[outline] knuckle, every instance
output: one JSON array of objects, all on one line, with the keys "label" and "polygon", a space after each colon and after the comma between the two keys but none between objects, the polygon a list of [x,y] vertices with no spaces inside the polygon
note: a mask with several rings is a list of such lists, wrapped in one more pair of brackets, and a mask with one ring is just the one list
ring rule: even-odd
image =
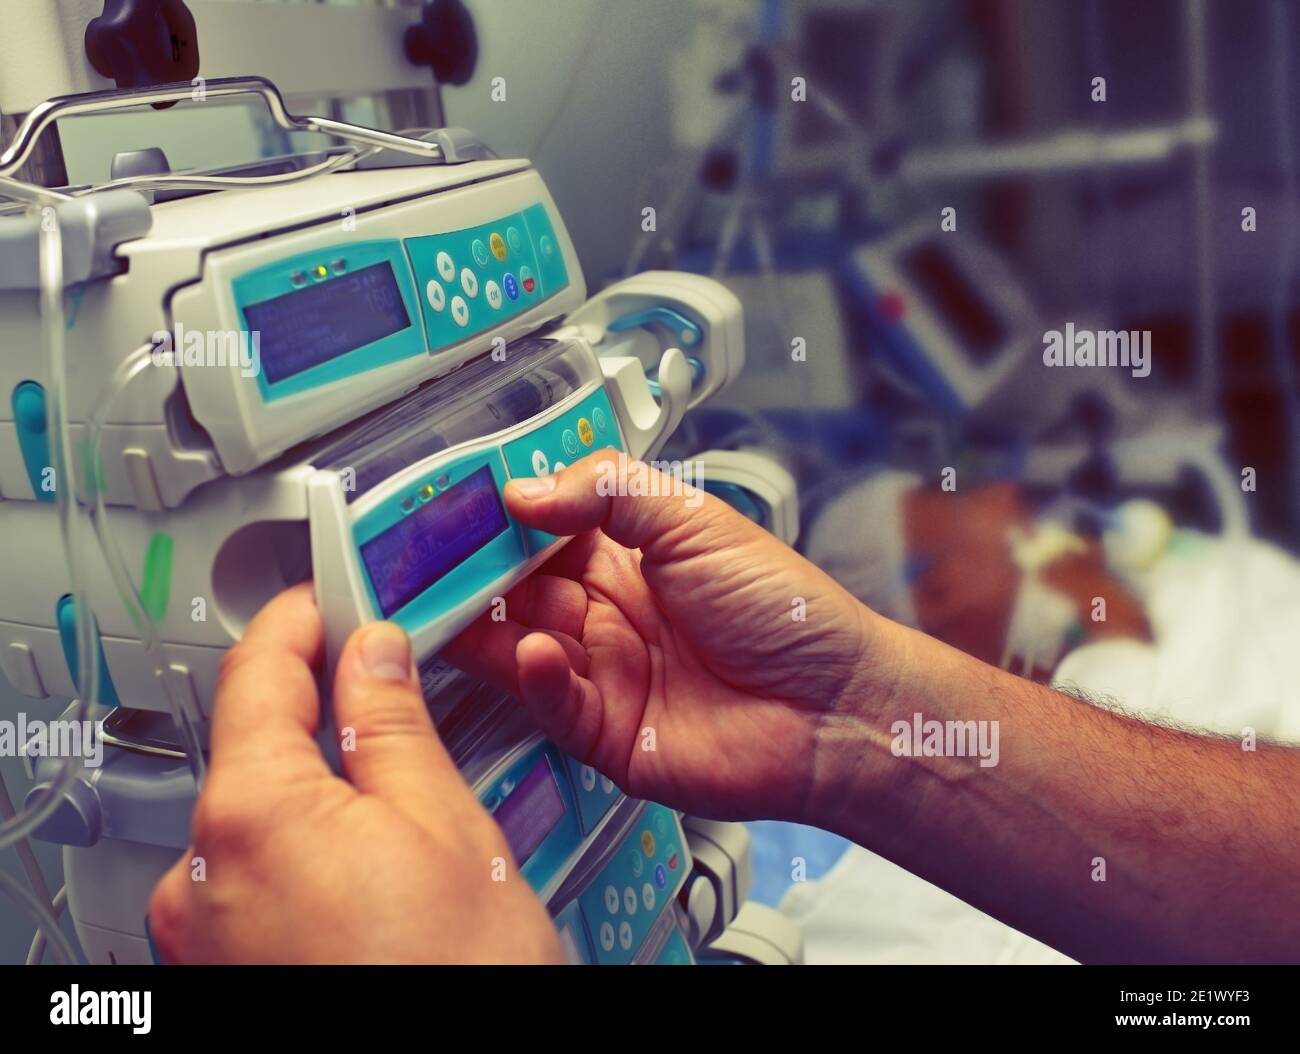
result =
[{"label": "knuckle", "polygon": [[348,718],[358,740],[374,741],[422,736],[433,736],[433,728],[423,703],[413,688],[395,685],[391,688],[375,690],[367,696],[364,708]]},{"label": "knuckle", "polygon": [[196,804],[193,820],[193,834],[196,850],[203,855],[224,852],[239,852],[246,848],[256,837],[262,821],[263,809],[253,798],[239,789],[209,783]]}]

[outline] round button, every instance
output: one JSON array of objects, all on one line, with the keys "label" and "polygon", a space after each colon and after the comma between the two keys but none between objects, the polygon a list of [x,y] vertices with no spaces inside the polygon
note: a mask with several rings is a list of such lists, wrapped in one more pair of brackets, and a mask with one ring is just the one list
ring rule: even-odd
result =
[{"label": "round button", "polygon": [[445,306],[445,291],[441,284],[435,279],[431,279],[426,286],[426,297],[431,308],[436,312],[441,312]]},{"label": "round button", "polygon": [[605,434],[608,424],[606,415],[601,407],[597,407],[593,410],[592,419],[597,433],[601,435]]},{"label": "round button", "polygon": [[616,888],[611,885],[607,885],[603,892],[604,904],[608,913],[612,915],[617,915],[620,907],[620,897]]},{"label": "round button", "polygon": [[633,850],[630,855],[630,867],[634,877],[640,877],[644,870],[644,861],[642,855]]},{"label": "round button", "polygon": [[512,273],[506,273],[502,280],[504,289],[506,294],[512,301],[517,299],[519,295],[519,289],[517,281],[515,277]]},{"label": "round button", "polygon": [[484,287],[485,297],[490,307],[494,309],[500,309],[502,302],[502,292],[500,287],[494,280],[488,280]]},{"label": "round button", "polygon": [[455,275],[455,265],[450,255],[444,251],[440,251],[436,257],[436,266],[439,273],[445,281],[451,281]]},{"label": "round button", "polygon": [[475,239],[471,247],[471,252],[476,264],[480,267],[486,267],[489,261],[489,252],[485,243],[480,239]]},{"label": "round button", "polygon": [[599,928],[599,938],[602,948],[608,952],[613,950],[615,942],[615,933],[613,925],[607,921],[601,924]]},{"label": "round button", "polygon": [[666,835],[667,831],[667,819],[661,812],[654,819],[654,826],[657,832],[662,836]]},{"label": "round button", "polygon": [[[538,476],[545,476],[549,474],[550,468],[546,454],[540,449],[535,449],[532,454],[531,462],[534,473]],[[589,767],[584,767],[584,773],[583,778],[585,783],[585,773]],[[594,769],[592,779],[594,784]]]},{"label": "round button", "polygon": [[562,439],[562,443],[566,454],[572,458],[577,456],[579,451],[577,436],[572,429],[567,429],[563,432]]},{"label": "round button", "polygon": [[615,789],[615,785],[613,781],[607,777],[601,775],[600,782],[602,791],[607,794],[612,793]]},{"label": "round button", "polygon": [[531,271],[527,266],[522,266],[519,272],[519,281],[523,288],[524,292],[530,294],[534,292],[536,288],[536,280]]},{"label": "round button", "polygon": [[590,421],[585,418],[580,418],[578,422],[578,434],[584,446],[590,447],[594,441],[594,432]]},{"label": "round button", "polygon": [[632,946],[634,934],[630,923],[625,921],[620,924],[618,931],[618,940],[620,945],[623,950],[630,950]]},{"label": "round button", "polygon": [[460,278],[461,286],[467,296],[473,298],[477,296],[478,290],[478,279],[474,272],[467,268],[461,270]]},{"label": "round button", "polygon": [[467,303],[463,298],[458,295],[452,298],[451,303],[451,314],[453,319],[458,326],[463,327],[467,325],[469,320],[469,312]]},{"label": "round button", "polygon": [[591,766],[585,765],[580,768],[580,781],[582,786],[585,791],[590,792],[594,790],[597,777],[594,769]]},{"label": "round button", "polygon": [[666,887],[667,883],[667,873],[662,863],[655,866],[654,877],[656,885],[661,889]]},{"label": "round button", "polygon": [[507,254],[506,244],[499,233],[494,232],[490,235],[489,242],[490,250],[498,261],[504,261]]},{"label": "round button", "polygon": [[656,893],[654,887],[648,882],[642,886],[642,900],[646,910],[652,910],[654,906],[656,898]]},{"label": "round button", "polygon": [[549,235],[544,235],[540,238],[539,245],[540,254],[545,258],[549,258],[554,254],[555,248],[553,241]]},{"label": "round button", "polygon": [[561,471],[565,466],[563,462],[557,461],[554,466],[554,471],[557,473]]},{"label": "round button", "polygon": [[517,228],[512,226],[507,229],[506,237],[510,249],[515,252],[519,252],[521,247],[522,241],[520,233]]},{"label": "round button", "polygon": [[656,846],[655,840],[653,834],[647,829],[642,832],[640,841],[643,853],[647,857],[653,857]]},{"label": "round button", "polygon": [[625,912],[630,916],[635,915],[638,909],[638,899],[636,891],[633,887],[629,886],[624,889],[623,899]]}]

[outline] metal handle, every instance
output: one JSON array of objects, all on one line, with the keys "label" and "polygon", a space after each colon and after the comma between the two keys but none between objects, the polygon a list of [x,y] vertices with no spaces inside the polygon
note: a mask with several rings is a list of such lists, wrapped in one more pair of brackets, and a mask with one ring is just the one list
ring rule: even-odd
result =
[{"label": "metal handle", "polygon": [[[114,111],[140,105],[171,102],[196,101],[196,85],[190,82],[177,82],[153,87],[106,90],[76,95],[56,97],[43,102],[30,111],[16,131],[12,142],[0,157],[0,176],[9,176],[27,161],[41,135],[56,121],[67,117]],[[277,87],[269,80],[256,76],[213,78],[202,84],[202,99],[223,98],[241,95],[255,95],[263,98],[275,123],[284,130],[315,132],[374,147],[390,149],[418,156],[429,162],[444,161],[442,148],[439,144],[317,116],[298,116],[289,112]]]}]

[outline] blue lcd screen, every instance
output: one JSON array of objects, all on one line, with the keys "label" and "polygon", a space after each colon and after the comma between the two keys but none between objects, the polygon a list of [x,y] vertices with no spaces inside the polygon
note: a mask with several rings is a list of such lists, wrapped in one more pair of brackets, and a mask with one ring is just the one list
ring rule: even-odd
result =
[{"label": "blue lcd screen", "polygon": [[384,618],[393,614],[506,529],[508,522],[489,466],[485,466],[430,500],[400,521],[359,547]]},{"label": "blue lcd screen", "polygon": [[243,313],[248,330],[258,333],[261,367],[266,380],[270,385],[408,328],[411,323],[390,262],[384,261],[268,300],[244,306]]},{"label": "blue lcd screen", "polygon": [[564,815],[565,805],[547,760],[543,756],[496,809],[493,814],[521,868]]}]

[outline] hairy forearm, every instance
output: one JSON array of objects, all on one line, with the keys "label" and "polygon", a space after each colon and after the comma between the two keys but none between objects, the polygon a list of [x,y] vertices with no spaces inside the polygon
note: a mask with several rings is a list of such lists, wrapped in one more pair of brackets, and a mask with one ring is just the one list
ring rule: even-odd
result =
[{"label": "hairy forearm", "polygon": [[[1245,751],[1239,738],[1218,738],[1152,725],[1016,678],[920,634],[888,624],[888,647],[845,714],[826,721],[819,734],[817,823],[851,838],[1015,927],[1082,961],[1300,961],[1300,751],[1266,744]],[[918,722],[932,731],[948,722],[997,722],[983,727],[984,762],[977,756],[925,756],[926,742],[908,743]]]}]

